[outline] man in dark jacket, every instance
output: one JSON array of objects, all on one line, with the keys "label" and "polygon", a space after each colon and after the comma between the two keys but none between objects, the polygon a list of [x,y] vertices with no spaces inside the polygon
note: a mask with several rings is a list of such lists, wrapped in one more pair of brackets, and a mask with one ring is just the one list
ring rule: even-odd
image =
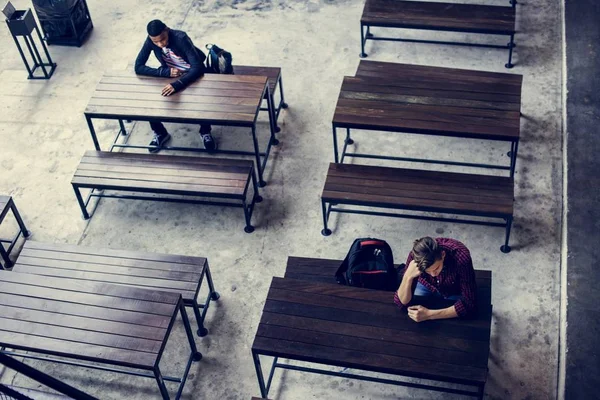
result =
[{"label": "man in dark jacket", "polygon": [[[148,35],[137,57],[135,64],[135,74],[177,79],[163,87],[161,94],[165,96],[169,96],[184,89],[203,75],[206,71],[204,64],[205,54],[195,46],[185,32],[171,29],[159,20],[153,20],[146,25]],[[157,153],[172,137],[161,122],[149,122],[155,135],[154,139],[150,143],[150,153]],[[200,125],[200,131],[204,146],[207,150],[212,151],[216,150],[217,146],[215,141],[211,134],[211,125]],[[145,65],[152,51],[161,65],[158,69]]]}]

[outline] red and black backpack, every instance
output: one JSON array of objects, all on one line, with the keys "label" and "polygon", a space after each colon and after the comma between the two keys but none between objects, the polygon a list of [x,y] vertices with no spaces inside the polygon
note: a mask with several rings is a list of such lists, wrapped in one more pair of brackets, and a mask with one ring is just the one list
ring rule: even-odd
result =
[{"label": "red and black backpack", "polygon": [[354,241],[346,257],[338,269],[335,276],[338,283],[346,285],[372,289],[394,291],[397,287],[397,275],[394,266],[392,251],[388,243],[383,240],[370,238],[361,238]]}]

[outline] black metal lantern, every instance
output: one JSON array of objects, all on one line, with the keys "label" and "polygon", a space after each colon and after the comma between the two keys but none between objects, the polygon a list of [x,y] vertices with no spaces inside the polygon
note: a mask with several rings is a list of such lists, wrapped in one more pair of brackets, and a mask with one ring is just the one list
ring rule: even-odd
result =
[{"label": "black metal lantern", "polygon": [[33,4],[46,41],[49,44],[77,46],[81,46],[86,36],[92,30],[93,25],[87,4],[85,0],[33,0]]},{"label": "black metal lantern", "polygon": [[[7,18],[6,22],[12,35],[19,52],[28,72],[28,79],[49,79],[52,75],[57,65],[52,60],[30,9],[24,10],[15,10],[10,1],[6,6],[3,11]],[[46,57],[47,61],[43,60],[32,35],[34,29],[38,38]],[[31,66],[20,44],[19,37],[23,38],[31,58],[33,66]],[[42,71],[43,75],[35,74],[39,67]]]}]

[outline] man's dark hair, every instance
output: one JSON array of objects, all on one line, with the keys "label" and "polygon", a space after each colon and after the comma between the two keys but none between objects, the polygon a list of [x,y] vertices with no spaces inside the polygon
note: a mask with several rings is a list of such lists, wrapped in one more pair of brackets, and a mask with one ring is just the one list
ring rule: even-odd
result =
[{"label": "man's dark hair", "polygon": [[436,240],[430,237],[424,237],[414,241],[413,246],[412,253],[414,261],[416,262],[419,270],[423,272],[433,264],[442,258],[442,249],[438,245]]},{"label": "man's dark hair", "polygon": [[147,26],[147,32],[149,36],[159,36],[167,27],[163,22],[157,19],[149,22]]}]

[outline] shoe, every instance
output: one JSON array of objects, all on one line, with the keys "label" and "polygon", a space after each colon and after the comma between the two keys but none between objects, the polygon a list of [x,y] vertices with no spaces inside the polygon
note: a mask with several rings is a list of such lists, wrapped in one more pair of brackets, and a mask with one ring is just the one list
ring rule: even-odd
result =
[{"label": "shoe", "polygon": [[155,134],[154,139],[150,142],[149,146],[151,146],[152,147],[147,150],[151,153],[156,153],[160,151],[163,146],[164,145],[171,139],[171,135],[167,133],[168,134],[162,135]]},{"label": "shoe", "polygon": [[204,147],[207,151],[211,152],[217,150],[217,144],[213,137],[210,133],[206,134],[202,134],[202,138]]}]

